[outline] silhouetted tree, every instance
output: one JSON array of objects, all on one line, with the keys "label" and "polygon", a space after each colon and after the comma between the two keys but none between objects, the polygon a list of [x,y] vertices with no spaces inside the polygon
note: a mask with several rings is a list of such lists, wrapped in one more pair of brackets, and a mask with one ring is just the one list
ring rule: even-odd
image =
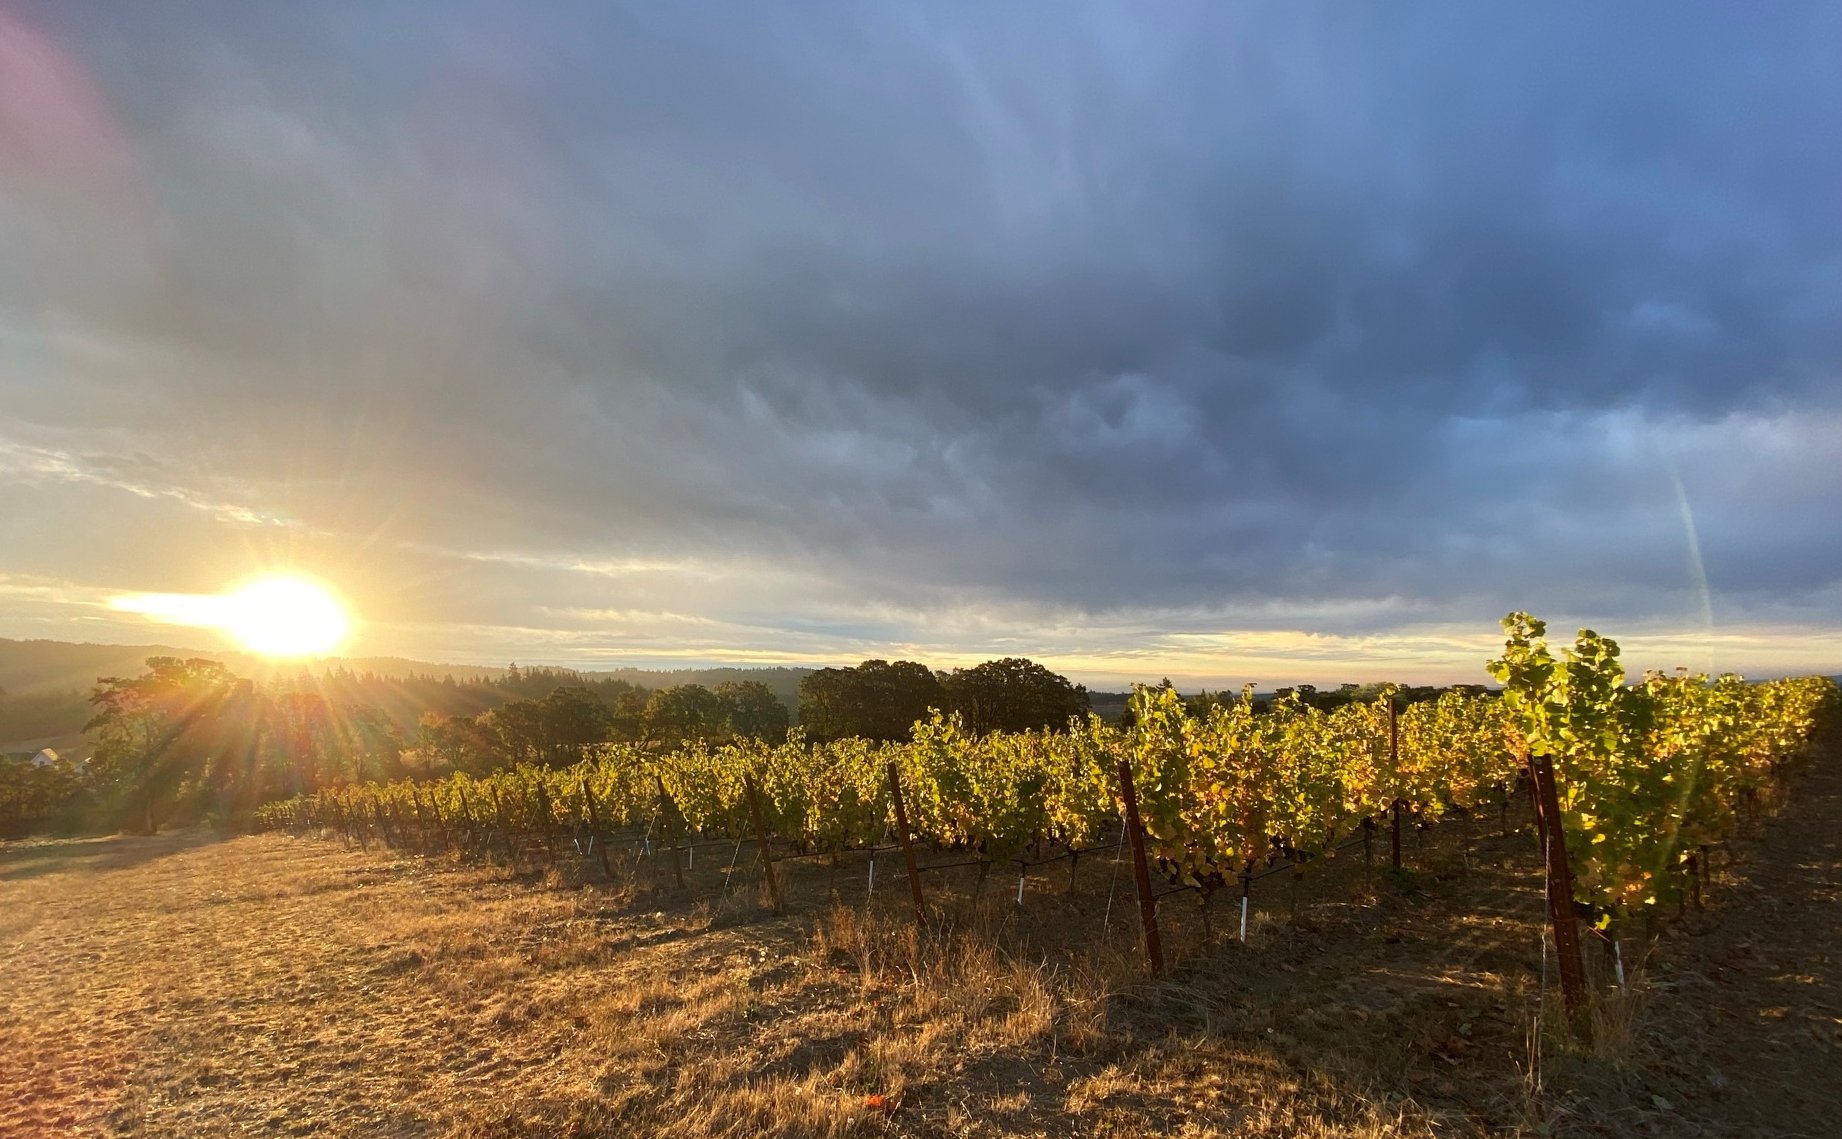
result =
[{"label": "silhouetted tree", "polygon": [[223,664],[208,659],[149,658],[147,673],[137,678],[102,677],[90,698],[97,710],[84,731],[97,733],[97,747],[91,763],[99,782],[107,789],[122,821],[133,820],[150,833],[156,831],[190,781],[202,774],[213,752],[214,737],[223,729],[222,711],[240,682]]},{"label": "silhouetted tree", "polygon": [[726,681],[717,685],[715,693],[726,705],[728,722],[734,734],[761,740],[783,740],[790,725],[790,711],[767,685],[758,681]]},{"label": "silhouetted tree", "polygon": [[1026,658],[1003,658],[953,672],[944,678],[943,686],[950,708],[960,713],[969,729],[977,733],[1065,727],[1070,718],[1084,714],[1088,706],[1086,689]]},{"label": "silhouetted tree", "polygon": [[913,723],[926,717],[930,709],[946,707],[945,693],[938,677],[926,666],[916,662],[869,660],[852,669],[825,668],[808,675],[800,684],[800,723],[814,739],[828,740],[856,736],[877,740],[904,740],[910,738]]},{"label": "silhouetted tree", "polygon": [[608,740],[613,721],[612,711],[590,691],[577,687],[560,687],[538,700],[515,700],[483,714],[478,720],[486,735],[495,741],[502,763],[527,762],[558,767],[579,761],[589,746]]},{"label": "silhouetted tree", "polygon": [[674,747],[693,739],[721,739],[731,734],[728,703],[703,685],[687,684],[656,690],[648,700],[643,717],[645,740],[667,747]]},{"label": "silhouetted tree", "polygon": [[417,742],[411,753],[411,761],[421,772],[433,774],[451,770],[479,775],[498,767],[503,760],[498,739],[490,729],[480,722],[483,717],[445,716],[433,712],[423,714],[418,727]]}]

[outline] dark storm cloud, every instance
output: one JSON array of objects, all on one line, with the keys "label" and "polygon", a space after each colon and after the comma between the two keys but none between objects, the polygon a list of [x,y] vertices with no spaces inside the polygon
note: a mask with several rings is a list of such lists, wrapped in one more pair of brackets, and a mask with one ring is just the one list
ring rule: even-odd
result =
[{"label": "dark storm cloud", "polygon": [[[720,614],[759,644],[819,627],[843,643],[912,640],[970,605],[1021,628],[1138,609],[1212,628],[1275,620],[1295,627],[1487,620],[1519,604],[1632,622],[1693,614],[1684,501],[1723,606],[1837,624],[1842,538],[1809,520],[1842,515],[1842,383],[1842,79],[1833,64],[1842,26],[1834,8],[1370,11],[1295,5],[1165,7],[1155,19],[1104,5],[83,6],[27,7],[16,23],[67,55],[110,112],[87,126],[107,161],[0,180],[0,226],[17,255],[0,277],[7,435],[121,484],[157,485],[352,540],[351,560],[423,562],[433,549],[500,559],[416,570],[451,619],[546,628],[605,609]],[[755,571],[708,587],[571,572],[571,561],[630,557]],[[101,525],[59,537],[67,577],[109,539]],[[23,497],[15,537],[51,530],[54,493]]]}]

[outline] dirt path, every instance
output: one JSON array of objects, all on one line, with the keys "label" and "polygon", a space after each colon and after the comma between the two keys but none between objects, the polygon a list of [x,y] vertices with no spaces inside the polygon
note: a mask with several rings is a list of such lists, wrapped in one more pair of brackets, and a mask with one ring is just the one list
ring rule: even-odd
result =
[{"label": "dirt path", "polygon": [[1718,868],[1710,911],[1681,923],[1663,940],[1652,972],[1654,992],[1638,1021],[1640,1075],[1670,1107],[1659,1134],[1824,1139],[1842,1136],[1842,762],[1833,757],[1797,779],[1789,807],[1754,839],[1736,844],[1733,862]]}]

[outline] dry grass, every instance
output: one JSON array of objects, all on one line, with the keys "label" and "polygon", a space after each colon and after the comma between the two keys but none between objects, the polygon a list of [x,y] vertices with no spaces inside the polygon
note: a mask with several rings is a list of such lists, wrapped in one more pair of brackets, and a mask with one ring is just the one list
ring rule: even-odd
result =
[{"label": "dry grass", "polygon": [[899,880],[864,905],[862,868],[787,867],[792,917],[768,914],[745,858],[725,891],[729,849],[698,863],[686,897],[644,875],[613,890],[558,871],[520,873],[272,836],[218,842],[199,835],[0,846],[0,1135],[505,1137],[659,1134],[694,1136],[1438,1136],[1595,1132],[1594,1111],[1620,1121],[1618,1133],[1666,1134],[1683,1116],[1650,1100],[1659,998],[1603,1005],[1600,1057],[1571,1055],[1534,1017],[1542,973],[1532,843],[1478,824],[1409,847],[1417,874],[1369,874],[1355,858],[1263,884],[1248,947],[1237,944],[1226,904],[1212,922],[1183,897],[1163,907],[1174,973],[1161,981],[1144,976],[1129,894],[1108,861],[1030,879],[1020,907],[1013,884],[954,870],[929,876],[930,924],[916,929]]}]

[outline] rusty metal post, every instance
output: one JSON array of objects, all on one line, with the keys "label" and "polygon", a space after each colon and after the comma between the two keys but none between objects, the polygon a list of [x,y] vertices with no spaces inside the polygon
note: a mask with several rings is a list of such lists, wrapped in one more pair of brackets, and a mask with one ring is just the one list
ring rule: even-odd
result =
[{"label": "rusty metal post", "polygon": [[658,811],[668,839],[676,886],[681,892],[686,890],[680,847],[682,816],[666,789],[661,776],[654,775],[659,799]]},{"label": "rusty metal post", "polygon": [[431,786],[429,799],[430,811],[435,823],[439,840],[443,851],[451,850],[453,844],[447,820],[443,814],[435,790]]},{"label": "rusty metal post", "polygon": [[1390,809],[1391,823],[1391,866],[1397,869],[1402,866],[1401,839],[1401,827],[1402,805],[1401,801],[1397,799],[1392,804]]},{"label": "rusty metal post", "polygon": [[744,775],[744,788],[763,863],[764,874],[770,893],[774,910],[777,914],[784,912],[784,904],[779,883],[774,870],[774,862],[770,840],[757,790],[752,776]]},{"label": "rusty metal post", "polygon": [[420,842],[422,854],[429,855],[434,851],[439,821],[439,814],[434,808],[432,788],[430,798],[430,809],[425,813],[419,785],[412,782],[410,786],[416,822],[421,835]]},{"label": "rusty metal post", "polygon": [[547,791],[543,782],[539,781],[536,785],[536,799],[535,809],[539,816],[541,828],[541,834],[547,864],[554,868],[557,863],[554,845],[554,831],[555,817]]},{"label": "rusty metal post", "polygon": [[1130,842],[1144,941],[1151,972],[1160,975],[1165,967],[1156,916],[1156,901],[1152,891],[1138,801],[1129,761],[1121,758],[1118,765],[1118,775],[1126,818],[1126,828]]},{"label": "rusty metal post", "polygon": [[897,767],[892,760],[886,768],[897,829],[903,853],[915,910],[917,924],[926,924],[925,904]]},{"label": "rusty metal post", "polygon": [[497,785],[493,784],[491,789],[504,850],[509,863],[516,861],[508,817],[502,796]]},{"label": "rusty metal post", "polygon": [[1575,1033],[1581,1042],[1590,1046],[1592,1036],[1579,934],[1572,893],[1572,882],[1552,763],[1548,757],[1530,755],[1528,763],[1536,805],[1542,819],[1548,907],[1561,976],[1563,1003]]},{"label": "rusty metal post", "polygon": [[608,879],[612,880],[614,875],[608,859],[607,846],[600,822],[596,801],[587,780],[583,777],[581,784],[590,830],[590,840],[596,851],[600,865]]},{"label": "rusty metal post", "polygon": [[[1399,742],[1398,719],[1393,695],[1388,698],[1388,720],[1390,777],[1394,779],[1398,788],[1399,754]],[[1402,802],[1397,797],[1390,807],[1391,825],[1391,866],[1397,869],[1402,866],[1401,841],[1401,826]]]},{"label": "rusty metal post", "polygon": [[428,838],[428,827],[425,820],[419,793],[413,782],[410,786],[412,798],[413,814],[415,825],[417,853],[425,855],[429,853]]},{"label": "rusty metal post", "polygon": [[465,831],[466,853],[471,856],[476,853],[478,841],[473,809],[463,783],[457,783],[456,788]]}]

